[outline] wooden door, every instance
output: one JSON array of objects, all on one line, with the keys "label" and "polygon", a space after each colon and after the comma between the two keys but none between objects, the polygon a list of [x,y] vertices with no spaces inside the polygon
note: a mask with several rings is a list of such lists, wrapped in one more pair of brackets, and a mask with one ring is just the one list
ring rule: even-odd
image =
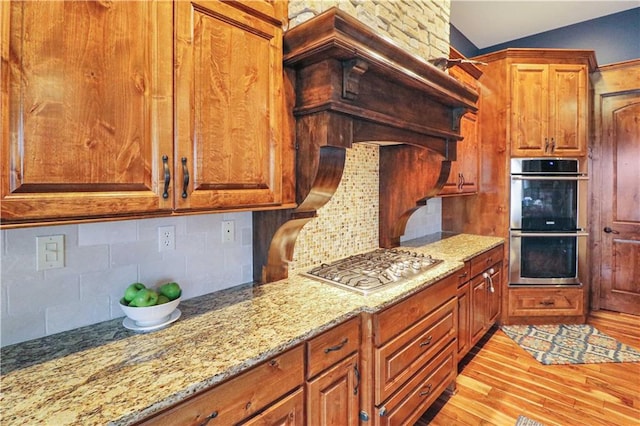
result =
[{"label": "wooden door", "polygon": [[2,108],[2,182],[0,190],[2,222],[41,221],[171,210],[171,198],[163,198],[163,154],[172,157],[172,11],[170,3],[158,1],[99,2],[55,1],[48,2],[12,1],[2,3],[1,66]]},{"label": "wooden door", "polygon": [[549,114],[549,66],[542,64],[512,64],[511,69],[511,113],[510,128],[512,156],[523,156],[544,155],[546,144],[549,140],[548,118]]},{"label": "wooden door", "polygon": [[359,379],[357,371],[357,354],[353,354],[308,383],[307,388],[307,426],[354,426],[359,424]]},{"label": "wooden door", "polygon": [[602,244],[602,255],[600,277],[600,308],[640,315],[640,117],[640,87],[633,91],[602,98],[601,116],[602,120],[602,178],[598,192],[601,199],[601,205],[599,229],[593,231],[600,233]]},{"label": "wooden door", "polygon": [[580,156],[585,155],[587,138],[588,122],[588,80],[587,65],[581,65],[563,64],[561,65],[550,65],[549,77],[550,81],[549,131],[550,145],[547,154],[563,156]]},{"label": "wooden door", "polygon": [[281,203],[282,187],[282,102],[283,96],[282,51],[282,27],[273,2],[259,1],[250,3],[198,0],[187,2],[176,2],[176,121],[177,125],[175,166],[177,170],[176,189],[176,209],[217,209],[277,205]]}]

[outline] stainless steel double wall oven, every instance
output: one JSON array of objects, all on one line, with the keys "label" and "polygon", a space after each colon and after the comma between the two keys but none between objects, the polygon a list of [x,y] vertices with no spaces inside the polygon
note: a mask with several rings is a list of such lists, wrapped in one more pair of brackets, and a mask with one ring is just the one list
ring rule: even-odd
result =
[{"label": "stainless steel double wall oven", "polygon": [[510,238],[510,260],[509,285],[514,286],[551,285],[581,285],[580,276],[581,261],[584,257],[587,242],[586,217],[587,175],[583,171],[584,165],[577,159],[535,158],[520,158],[511,160],[511,205]]}]

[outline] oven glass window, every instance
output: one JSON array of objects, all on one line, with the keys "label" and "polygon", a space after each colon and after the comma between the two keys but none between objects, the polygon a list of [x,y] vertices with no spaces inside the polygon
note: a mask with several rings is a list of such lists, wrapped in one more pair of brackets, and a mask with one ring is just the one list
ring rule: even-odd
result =
[{"label": "oven glass window", "polygon": [[522,230],[531,231],[547,231],[551,230],[562,231],[571,231],[577,229],[577,188],[578,182],[574,180],[522,180]]},{"label": "oven glass window", "polygon": [[576,266],[577,260],[576,253],[577,241],[577,237],[522,237],[521,246],[521,276],[524,278],[575,278],[577,270]]}]

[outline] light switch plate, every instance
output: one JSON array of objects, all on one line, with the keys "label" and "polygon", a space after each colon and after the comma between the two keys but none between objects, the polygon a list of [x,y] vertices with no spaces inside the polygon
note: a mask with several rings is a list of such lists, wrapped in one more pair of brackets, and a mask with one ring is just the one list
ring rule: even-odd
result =
[{"label": "light switch plate", "polygon": [[37,254],[37,271],[64,267],[65,254],[64,245],[64,235],[53,235],[49,236],[36,236]]}]

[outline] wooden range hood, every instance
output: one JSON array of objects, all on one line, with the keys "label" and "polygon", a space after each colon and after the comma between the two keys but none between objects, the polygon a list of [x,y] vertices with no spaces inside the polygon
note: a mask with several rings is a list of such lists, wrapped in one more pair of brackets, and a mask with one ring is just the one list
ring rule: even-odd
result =
[{"label": "wooden range hood", "polygon": [[348,14],[334,8],[290,30],[284,35],[284,61],[286,76],[295,98],[296,180],[296,199],[298,207],[292,210],[254,212],[254,279],[263,283],[286,278],[297,235],[304,225],[316,216],[316,211],[328,202],[337,188],[342,176],[347,148],[360,141],[380,144],[380,247],[397,247],[410,215],[430,198],[438,193],[448,178],[451,162],[455,159],[457,142],[462,139],[459,133],[460,119],[464,113],[476,110],[477,93],[421,58],[412,55],[380,36]]}]

